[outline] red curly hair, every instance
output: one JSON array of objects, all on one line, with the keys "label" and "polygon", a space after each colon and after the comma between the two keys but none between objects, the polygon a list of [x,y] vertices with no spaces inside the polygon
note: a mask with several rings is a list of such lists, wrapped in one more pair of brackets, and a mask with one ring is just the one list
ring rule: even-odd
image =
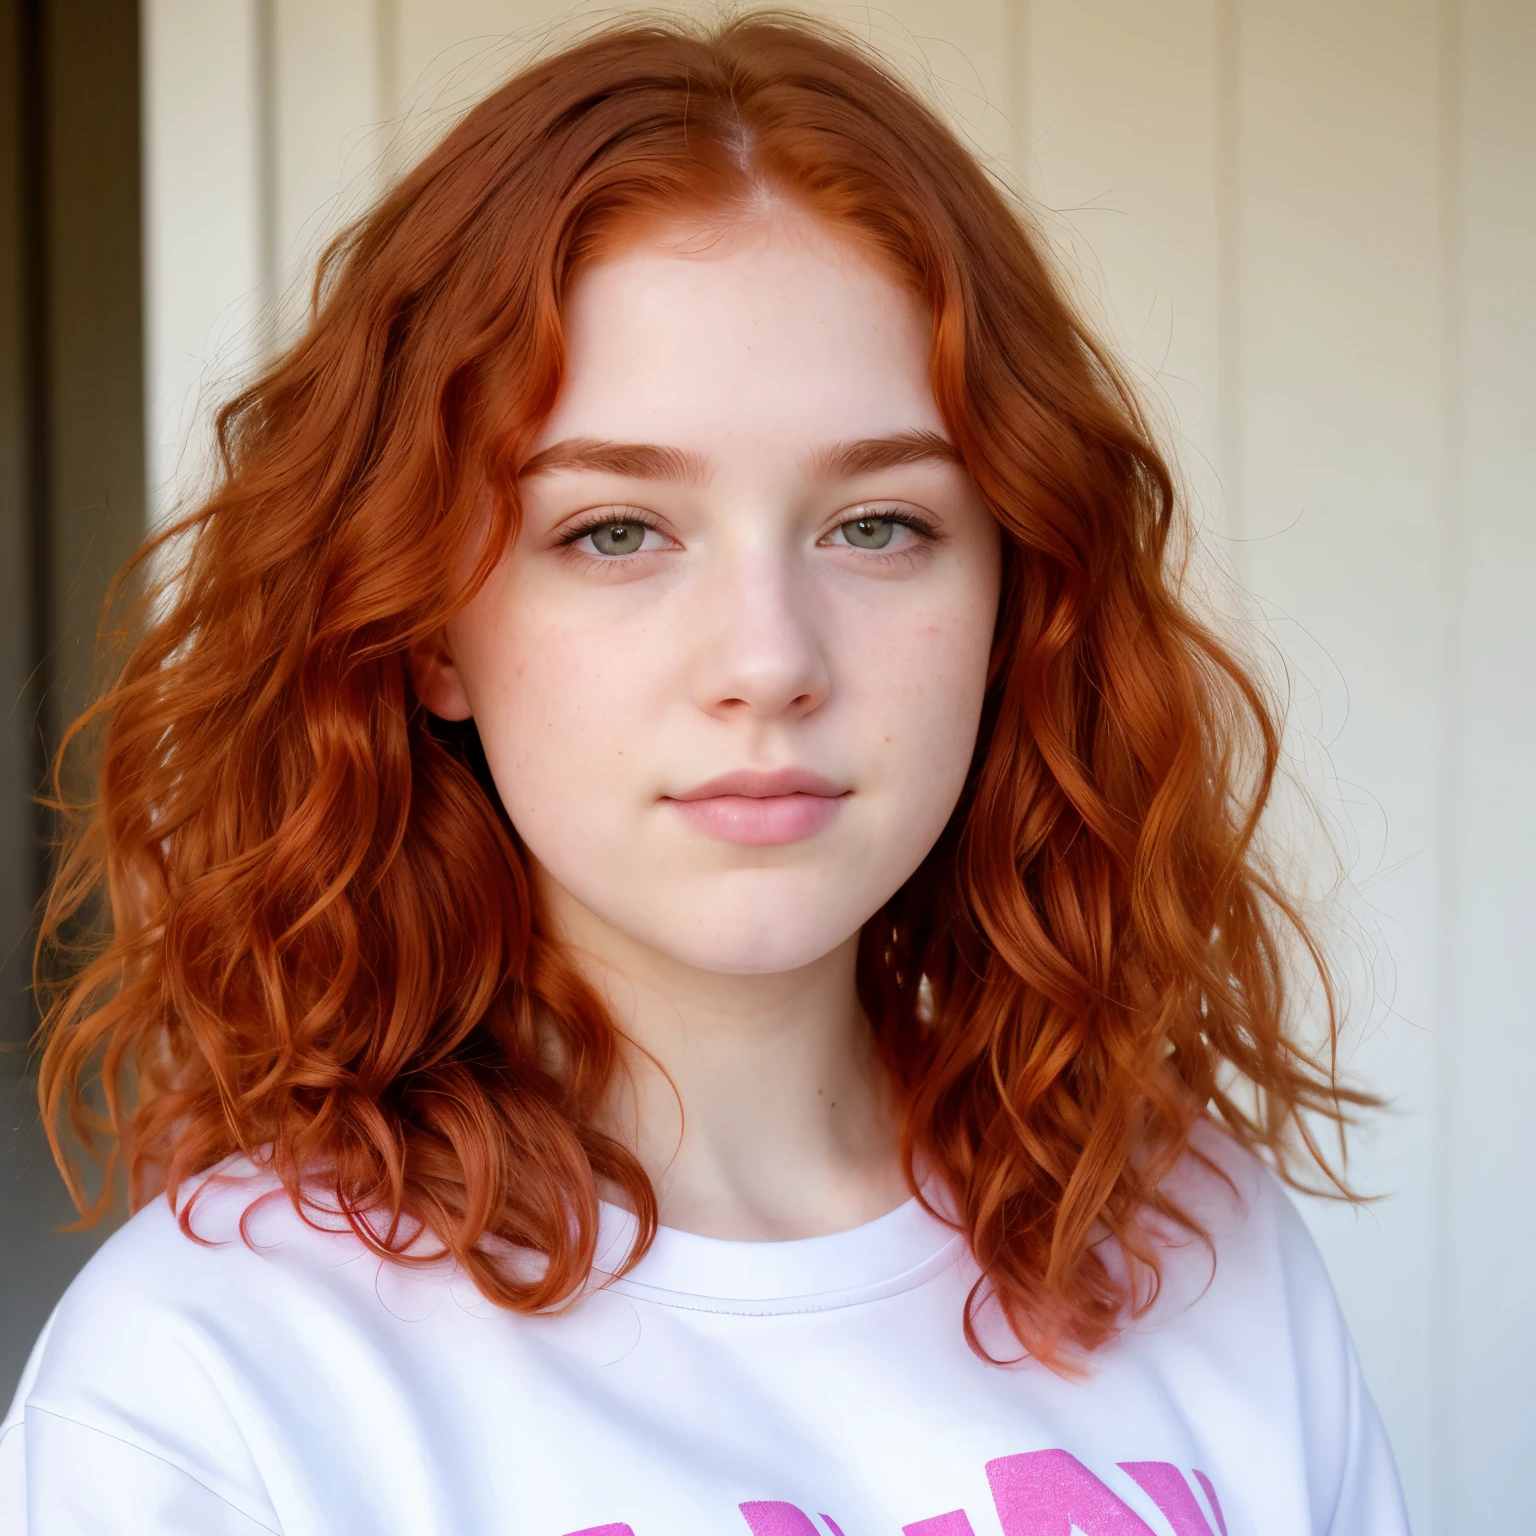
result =
[{"label": "red curly hair", "polygon": [[[613,24],[522,72],[481,102],[323,258],[307,331],[218,417],[221,480],[205,502],[138,554],[180,549],[174,581],[142,604],[122,670],[66,744],[96,741],[97,794],[76,808],[44,916],[40,975],[52,971],[40,1090],[56,1153],[83,1211],[87,1204],[63,1125],[125,1159],[135,1202],[240,1152],[273,1168],[303,1212],[318,1188],[375,1251],[397,1257],[424,1228],[502,1306],[530,1312],[573,1296],[593,1263],[601,1179],[639,1212],[642,1253],[657,1225],[654,1193],[633,1155],[595,1124],[619,1058],[614,1025],[536,914],[518,844],[468,733],[434,722],[412,693],[407,656],[468,600],[517,529],[517,472],[562,383],[561,297],[574,269],[659,218],[728,218],[776,197],[809,208],[908,282],[932,314],[932,390],[964,463],[1006,535],[1003,597],[975,767],[950,825],[921,868],[864,929],[857,975],[862,1002],[904,1108],[903,1157],[942,1179],[983,1272],[964,1323],[993,1295],[1026,1350],[1053,1365],[1104,1340],[1136,1301],[1093,1246],[1113,1232],[1155,1289],[1158,1256],[1140,1218],[1150,1211],[1193,1225],[1158,1189],[1200,1116],[1215,1112],[1243,1144],[1322,1158],[1304,1120],[1365,1101],[1293,1041],[1287,959],[1298,948],[1328,974],[1298,911],[1257,857],[1255,831],[1277,773],[1280,728],[1269,694],[1181,598],[1176,488],[1126,382],[1068,304],[1013,204],[937,116],[861,45],[805,19],[761,11],[707,28],[651,20]],[[490,1238],[545,1254],[542,1274],[505,1266]],[[462,576],[489,499],[497,535]],[[109,910],[93,949],[78,935],[101,900]],[[99,1078],[107,1114],[87,1108]]]}]

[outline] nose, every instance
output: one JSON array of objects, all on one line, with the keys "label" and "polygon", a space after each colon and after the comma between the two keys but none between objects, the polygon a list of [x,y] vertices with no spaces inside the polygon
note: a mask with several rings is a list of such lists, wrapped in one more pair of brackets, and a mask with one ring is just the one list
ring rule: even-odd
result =
[{"label": "nose", "polygon": [[803,718],[824,704],[831,690],[830,670],[809,581],[789,552],[772,551],[752,540],[754,547],[740,548],[714,562],[702,579],[695,633],[693,684],[695,701],[705,712],[722,717],[737,715],[760,719]]}]

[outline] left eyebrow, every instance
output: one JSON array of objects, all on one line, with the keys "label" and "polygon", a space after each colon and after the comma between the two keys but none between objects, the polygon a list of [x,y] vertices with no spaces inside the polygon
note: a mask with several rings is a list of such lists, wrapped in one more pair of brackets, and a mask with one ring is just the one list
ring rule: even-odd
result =
[{"label": "left eyebrow", "polygon": [[804,467],[813,478],[828,480],[846,478],[916,462],[937,462],[961,463],[961,457],[955,446],[939,433],[928,429],[919,429],[885,436],[843,441],[822,447],[809,456]]}]

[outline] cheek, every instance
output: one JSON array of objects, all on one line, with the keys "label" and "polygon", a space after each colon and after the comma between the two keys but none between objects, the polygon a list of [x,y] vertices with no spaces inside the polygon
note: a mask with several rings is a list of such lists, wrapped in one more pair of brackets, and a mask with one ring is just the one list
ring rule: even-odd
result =
[{"label": "cheek", "polygon": [[639,663],[634,644],[622,644],[601,622],[582,622],[580,613],[556,612],[526,585],[510,583],[501,593],[488,594],[485,614],[466,613],[463,665],[484,750],[507,812],[522,835],[536,846],[553,836],[601,836],[605,821],[621,811],[626,779],[633,779],[634,751],[656,709],[657,668]]},{"label": "cheek", "polygon": [[883,761],[882,776],[903,804],[905,814],[919,814],[925,824],[936,816],[941,827],[961,790],[972,757],[983,701],[995,619],[995,590],[979,583],[953,602],[934,607],[915,619],[883,626],[877,634],[867,634],[858,650],[868,661],[856,671],[852,686],[862,697],[859,712],[877,730]]}]

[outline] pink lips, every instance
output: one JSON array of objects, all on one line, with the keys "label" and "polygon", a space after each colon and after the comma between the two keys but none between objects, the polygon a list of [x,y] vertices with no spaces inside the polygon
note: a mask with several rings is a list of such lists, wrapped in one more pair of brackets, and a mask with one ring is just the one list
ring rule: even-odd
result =
[{"label": "pink lips", "polygon": [[665,798],[700,830],[717,840],[744,846],[776,846],[794,843],[815,835],[830,823],[849,792],[818,775],[797,768],[768,772],[741,770],[722,775],[681,794]]}]

